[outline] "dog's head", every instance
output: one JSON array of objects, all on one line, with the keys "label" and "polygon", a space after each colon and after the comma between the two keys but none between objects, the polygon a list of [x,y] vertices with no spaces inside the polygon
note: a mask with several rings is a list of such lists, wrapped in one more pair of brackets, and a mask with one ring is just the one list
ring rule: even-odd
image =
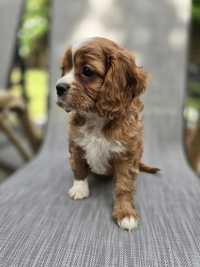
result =
[{"label": "dog's head", "polygon": [[110,119],[114,119],[118,116],[126,114],[133,99],[143,93],[146,87],[147,75],[142,69],[136,65],[134,58],[128,51],[120,47],[115,43],[105,38],[95,37],[73,46],[65,52],[61,67],[62,71],[61,77],[57,82],[56,87],[58,100],[57,103],[67,111],[75,110],[79,112],[92,112],[96,113],[100,116]]}]

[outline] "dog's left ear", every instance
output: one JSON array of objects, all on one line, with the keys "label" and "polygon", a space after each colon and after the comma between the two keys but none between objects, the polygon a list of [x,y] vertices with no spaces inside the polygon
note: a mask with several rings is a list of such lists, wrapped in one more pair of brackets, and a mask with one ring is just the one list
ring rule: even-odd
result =
[{"label": "dog's left ear", "polygon": [[143,68],[136,65],[135,60],[133,55],[127,51],[126,52],[121,54],[120,57],[120,61],[122,64],[126,77],[127,83],[127,87],[128,93],[132,98],[140,95],[143,94],[147,86],[148,76],[148,75],[143,69]]}]

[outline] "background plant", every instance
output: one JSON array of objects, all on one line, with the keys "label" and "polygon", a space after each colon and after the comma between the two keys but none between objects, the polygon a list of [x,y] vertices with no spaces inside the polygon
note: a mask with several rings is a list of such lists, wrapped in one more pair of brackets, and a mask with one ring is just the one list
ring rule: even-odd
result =
[{"label": "background plant", "polygon": [[21,28],[19,32],[19,50],[20,56],[24,58],[25,59],[30,59],[31,56],[35,53],[37,53],[39,58],[41,50],[44,42],[45,44],[45,39],[46,39],[48,35],[49,25],[49,0],[27,0],[26,3],[24,13],[22,20],[22,24]]}]

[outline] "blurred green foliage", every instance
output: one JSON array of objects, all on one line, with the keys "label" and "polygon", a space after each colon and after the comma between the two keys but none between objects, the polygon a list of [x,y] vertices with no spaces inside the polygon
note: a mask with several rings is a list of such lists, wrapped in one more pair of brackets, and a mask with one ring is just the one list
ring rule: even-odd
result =
[{"label": "blurred green foliage", "polygon": [[200,26],[200,0],[193,0],[192,3],[192,19],[193,23],[198,24],[196,25]]},{"label": "blurred green foliage", "polygon": [[49,0],[27,0],[26,2],[25,9],[22,21],[22,25],[19,34],[19,43],[20,55],[24,58],[28,58],[32,53],[37,46],[37,45],[41,40],[47,36],[49,24],[48,25],[49,7]]}]

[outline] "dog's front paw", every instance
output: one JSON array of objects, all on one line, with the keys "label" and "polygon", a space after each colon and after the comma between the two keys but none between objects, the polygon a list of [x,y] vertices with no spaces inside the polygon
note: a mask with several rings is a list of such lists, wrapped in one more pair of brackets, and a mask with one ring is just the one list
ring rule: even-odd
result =
[{"label": "dog's front paw", "polygon": [[89,195],[89,187],[87,179],[83,180],[74,180],[73,186],[70,188],[69,193],[68,191],[70,197],[75,200],[79,200],[85,198],[87,198]]},{"label": "dog's front paw", "polygon": [[116,221],[120,228],[130,231],[136,229],[138,225],[139,219],[139,217],[137,211],[132,206],[131,208],[131,204],[127,205],[120,205],[123,203],[119,203],[121,204],[115,206],[112,215],[114,220]]},{"label": "dog's front paw", "polygon": [[138,224],[138,218],[133,216],[129,216],[122,218],[123,219],[117,221],[118,224],[122,229],[130,231],[136,228],[137,228]]}]

